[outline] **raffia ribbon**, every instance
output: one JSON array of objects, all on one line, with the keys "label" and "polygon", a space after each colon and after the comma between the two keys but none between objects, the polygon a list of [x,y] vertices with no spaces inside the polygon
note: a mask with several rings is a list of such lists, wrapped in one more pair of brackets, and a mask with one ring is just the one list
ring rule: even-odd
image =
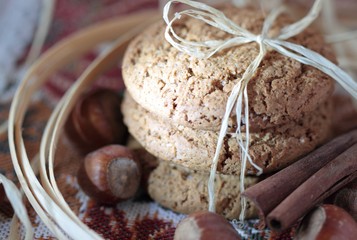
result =
[{"label": "raffia ribbon", "polygon": [[[29,240],[33,239],[33,232],[32,225],[30,220],[25,206],[22,200],[22,194],[15,184],[5,176],[2,174],[0,174],[0,185],[2,184],[4,188],[6,196],[7,196],[13,208],[16,215],[20,220],[23,224],[25,228],[25,233],[26,233],[24,237],[25,240]],[[17,222],[17,218],[15,216],[12,220],[12,222]],[[12,233],[9,234],[13,234],[14,229],[11,228]],[[17,227],[15,231],[18,231],[18,227],[16,224],[16,228]]]},{"label": "raffia ribbon", "polygon": [[[165,32],[165,38],[171,45],[180,51],[192,56],[199,58],[209,58],[217,52],[221,50],[242,45],[247,43],[256,42],[259,46],[259,53],[247,68],[242,77],[233,88],[227,102],[224,116],[222,121],[215,153],[212,163],[208,186],[209,200],[209,211],[215,211],[214,181],[216,172],[219,154],[223,144],[223,140],[227,133],[228,123],[228,119],[232,112],[235,105],[237,125],[236,136],[238,144],[240,148],[241,156],[240,191],[244,192],[244,177],[247,161],[248,161],[258,170],[258,174],[262,173],[262,169],[255,164],[249,155],[249,112],[247,86],[249,81],[254,75],[269,48],[278,52],[283,55],[290,57],[303,64],[313,66],[328,75],[334,79],[355,98],[357,99],[357,83],[345,72],[333,63],[319,54],[300,45],[289,42],[285,40],[300,33],[316,19],[321,9],[323,0],[316,0],[314,4],[307,15],[300,20],[281,29],[279,34],[273,38],[267,35],[275,20],[285,9],[279,8],[272,11],[266,18],[264,22],[261,34],[256,35],[241,27],[229,19],[220,11],[203,3],[186,0],[174,0],[167,3],[163,10],[163,18],[167,25]],[[191,17],[202,21],[209,25],[231,34],[232,38],[221,40],[212,40],[197,42],[185,40],[175,33],[172,24],[184,15]],[[185,4],[196,9],[188,9],[176,13],[170,21],[169,16],[170,6],[175,2]],[[246,126],[245,137],[245,142],[242,137],[241,126],[243,104],[244,98],[244,118]],[[244,220],[246,205],[246,199],[242,198],[242,208],[240,220]]]}]

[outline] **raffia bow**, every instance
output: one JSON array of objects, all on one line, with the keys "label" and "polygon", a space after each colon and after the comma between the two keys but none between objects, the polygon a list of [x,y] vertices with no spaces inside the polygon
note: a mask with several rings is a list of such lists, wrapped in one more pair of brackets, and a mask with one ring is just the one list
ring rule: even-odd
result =
[{"label": "raffia bow", "polygon": [[[241,156],[240,190],[244,192],[244,176],[247,160],[258,170],[258,174],[262,173],[262,169],[254,163],[249,155],[249,112],[247,86],[249,81],[254,75],[265,55],[268,48],[294,59],[301,63],[312,66],[318,69],[333,78],[357,100],[357,83],[345,72],[333,63],[319,54],[300,45],[289,42],[285,40],[300,33],[316,19],[321,9],[323,0],[316,0],[310,11],[305,17],[298,21],[281,29],[279,34],[273,38],[267,35],[271,27],[275,20],[285,9],[279,8],[271,12],[266,18],[264,22],[261,34],[256,35],[241,27],[229,19],[220,11],[203,3],[186,0],[174,0],[167,3],[163,10],[163,17],[167,25],[165,32],[165,38],[170,44],[178,50],[198,58],[209,58],[217,52],[224,49],[233,47],[252,42],[256,42],[259,46],[259,54],[250,64],[237,84],[233,88],[227,102],[224,116],[222,121],[215,153],[212,163],[208,186],[209,200],[209,211],[215,211],[214,181],[216,172],[219,154],[223,144],[223,140],[227,133],[228,125],[228,120],[235,106],[237,126],[236,135],[237,141],[240,148]],[[231,34],[232,38],[221,40],[211,40],[199,42],[188,41],[176,34],[172,26],[175,21],[181,18],[184,15],[200,20],[214,27]],[[170,21],[169,16],[170,7],[174,2],[183,3],[194,8],[175,13],[174,17]],[[243,141],[241,129],[243,102],[244,98],[244,118],[246,126],[245,136],[247,140]],[[244,219],[246,204],[246,200],[242,198],[242,208],[240,220]]]}]

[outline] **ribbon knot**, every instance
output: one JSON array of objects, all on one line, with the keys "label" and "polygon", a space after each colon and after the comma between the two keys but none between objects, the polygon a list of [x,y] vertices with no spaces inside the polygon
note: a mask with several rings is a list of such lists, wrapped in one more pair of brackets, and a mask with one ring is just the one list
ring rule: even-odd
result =
[{"label": "ribbon knot", "polygon": [[[203,3],[187,0],[172,0],[167,3],[163,10],[163,18],[167,25],[165,32],[165,38],[174,47],[180,51],[198,58],[209,58],[217,52],[227,48],[236,47],[240,45],[256,41],[259,45],[259,53],[246,69],[241,79],[236,79],[237,83],[233,88],[227,101],[225,113],[223,117],[218,139],[215,153],[212,163],[208,186],[209,200],[209,211],[215,211],[214,180],[218,162],[219,154],[223,144],[223,140],[227,133],[229,117],[235,107],[236,118],[237,122],[236,138],[240,149],[241,155],[240,191],[244,192],[244,179],[247,161],[258,170],[258,174],[262,173],[262,169],[254,163],[249,155],[249,112],[247,86],[249,81],[254,75],[265,55],[267,47],[304,64],[313,66],[336,80],[343,87],[357,100],[357,83],[345,72],[333,63],[319,54],[300,45],[289,42],[285,40],[300,33],[316,19],[321,9],[322,4],[322,0],[316,0],[314,4],[307,15],[300,20],[281,29],[278,35],[273,37],[268,37],[268,33],[275,20],[285,9],[279,8],[271,12],[266,18],[264,22],[261,34],[256,35],[241,27],[225,16],[224,13]],[[174,22],[184,15],[200,20],[213,27],[222,30],[234,36],[224,40],[213,40],[198,42],[189,41],[177,35],[172,26]],[[173,20],[168,17],[171,4],[175,2],[183,3],[195,9],[184,10],[175,14]],[[242,197],[242,209],[240,219],[244,219],[246,200]],[[243,140],[241,129],[242,119],[242,114],[244,117],[245,127],[245,140]]]},{"label": "ribbon knot", "polygon": [[263,45],[264,44],[265,36],[261,35],[257,35],[256,40],[255,38],[255,43],[256,41],[259,45]]},{"label": "ribbon knot", "polygon": [[176,12],[175,14],[175,18],[180,19],[181,19],[181,14]]}]

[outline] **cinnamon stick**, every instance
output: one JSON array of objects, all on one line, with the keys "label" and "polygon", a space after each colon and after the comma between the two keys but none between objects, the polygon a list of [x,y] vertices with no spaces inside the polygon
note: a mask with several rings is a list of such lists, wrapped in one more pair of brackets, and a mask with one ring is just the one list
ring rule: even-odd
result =
[{"label": "cinnamon stick", "polygon": [[357,142],[357,129],[338,137],[312,152],[303,158],[268,178],[249,188],[241,194],[251,200],[259,210],[259,213],[261,221],[261,227],[265,226],[264,222],[267,215],[270,212],[300,185],[316,172],[330,161],[335,158],[348,148]]},{"label": "cinnamon stick", "polygon": [[268,214],[267,219],[268,225],[272,230],[281,231],[286,229],[293,225],[297,220],[303,216],[317,204],[341,188],[348,183],[357,178],[357,144],[355,144],[340,155],[331,161],[314,174],[294,191],[275,208],[272,212]]}]

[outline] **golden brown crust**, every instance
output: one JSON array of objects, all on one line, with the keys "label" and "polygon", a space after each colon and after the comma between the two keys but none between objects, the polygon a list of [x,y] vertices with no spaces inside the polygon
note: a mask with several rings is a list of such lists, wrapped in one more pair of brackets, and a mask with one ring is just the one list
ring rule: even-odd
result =
[{"label": "golden brown crust", "polygon": [[[176,123],[192,128],[216,131],[219,130],[227,99],[232,89],[247,67],[258,54],[258,47],[256,43],[251,43],[221,51],[207,59],[199,59],[180,52],[171,46],[164,38],[164,23],[155,24],[136,38],[130,45],[126,53],[123,65],[123,74],[125,83],[129,92],[138,103],[149,111],[163,118],[169,118]],[[330,96],[333,89],[333,81],[317,69],[303,65],[274,51],[268,51],[255,76],[248,85],[251,130],[258,130],[267,128],[297,119],[313,111]],[[232,36],[192,19],[184,19],[175,25],[175,29],[186,39],[193,40],[224,39]],[[255,33],[261,31],[263,19],[260,10],[255,10],[251,8],[239,9],[232,7],[224,9],[225,14],[236,23]],[[313,29],[308,28],[304,32],[289,40],[307,47],[334,61],[334,57],[330,47],[323,42],[323,37]],[[271,31],[272,36],[280,29],[290,21],[286,16],[281,16]],[[235,119],[233,115],[229,124],[234,129]]]},{"label": "golden brown crust", "polygon": [[[178,125],[167,119],[163,119],[147,111],[139,105],[126,93],[122,108],[125,123],[128,127],[130,133],[136,138],[139,143],[151,153],[161,159],[166,160],[194,169],[209,171],[217,143],[218,133],[214,131],[199,130],[186,127],[182,125]],[[250,155],[255,163],[263,168],[264,172],[270,172],[278,170],[290,164],[299,157],[313,150],[316,146],[324,141],[329,136],[331,121],[331,102],[327,102],[319,107],[316,111],[299,119],[280,126],[265,129],[255,133],[251,133]],[[218,164],[218,171],[225,174],[230,174],[239,175],[240,169],[240,156],[236,139],[232,135],[228,135],[224,141],[224,145],[221,151]],[[248,163],[248,173],[254,173],[255,169]]]},{"label": "golden brown crust", "polygon": [[[208,199],[207,186],[209,175],[207,172],[198,172],[169,163],[165,161],[161,161],[158,167],[151,173],[149,180],[149,194],[154,200],[160,204],[177,212],[188,214],[199,211],[208,209]],[[240,201],[239,176],[217,174],[215,183],[217,200],[216,203],[216,210],[218,214],[221,214],[227,218],[231,219],[238,218],[241,210]],[[258,212],[256,210],[249,201],[245,217],[249,218],[256,217]],[[245,186],[248,187],[254,184],[258,181],[258,177],[245,177]]]}]

